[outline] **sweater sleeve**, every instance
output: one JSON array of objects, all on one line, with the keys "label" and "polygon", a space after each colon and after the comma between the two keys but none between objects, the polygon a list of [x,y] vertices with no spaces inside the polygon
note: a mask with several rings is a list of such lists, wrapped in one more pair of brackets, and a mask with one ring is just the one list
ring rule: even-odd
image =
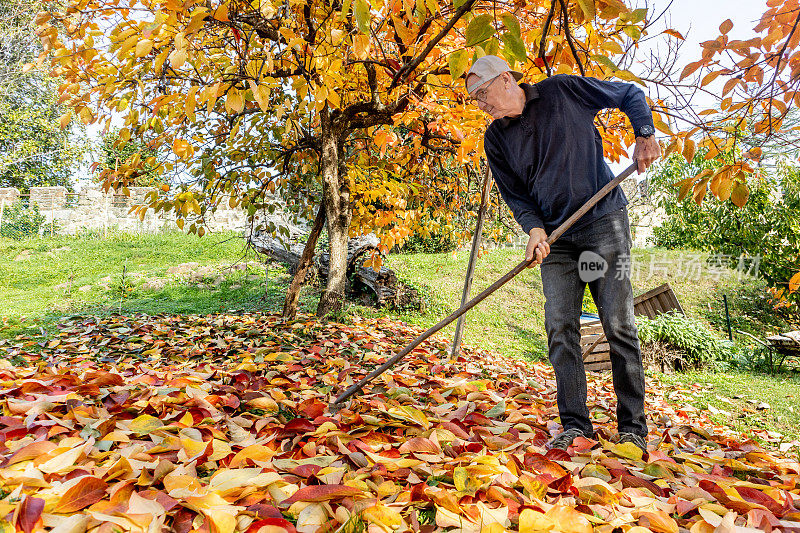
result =
[{"label": "sweater sleeve", "polygon": [[493,178],[503,199],[509,207],[515,219],[528,235],[533,228],[545,228],[540,212],[540,208],[535,203],[522,182],[515,174],[508,164],[503,153],[492,141],[488,131],[484,138],[484,149]]},{"label": "sweater sleeve", "polygon": [[618,108],[627,115],[635,131],[637,133],[642,125],[653,125],[652,111],[648,105],[643,91],[631,83],[608,81],[602,81],[595,78],[571,75],[563,75],[563,83],[566,90],[572,93],[577,100],[581,101],[595,113],[601,109],[612,108]]}]

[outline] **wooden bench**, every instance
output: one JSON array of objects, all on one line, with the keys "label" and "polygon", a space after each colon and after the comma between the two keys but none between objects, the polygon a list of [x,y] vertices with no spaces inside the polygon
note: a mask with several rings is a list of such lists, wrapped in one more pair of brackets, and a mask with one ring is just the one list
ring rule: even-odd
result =
[{"label": "wooden bench", "polygon": [[[585,369],[592,371],[611,370],[610,350],[600,320],[582,322],[581,327],[581,347]],[[659,314],[671,311],[675,311],[685,314],[674,292],[668,283],[664,284],[642,294],[634,299],[634,316],[645,316],[652,319]]]}]

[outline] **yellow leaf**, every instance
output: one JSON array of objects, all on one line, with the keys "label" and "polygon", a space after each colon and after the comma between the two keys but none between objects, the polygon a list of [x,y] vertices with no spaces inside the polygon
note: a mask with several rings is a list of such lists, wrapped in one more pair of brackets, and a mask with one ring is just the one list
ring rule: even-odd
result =
[{"label": "yellow leaf", "polygon": [[179,69],[186,61],[188,57],[188,53],[186,49],[176,49],[169,54],[168,58],[170,62],[170,66],[175,69]]},{"label": "yellow leaf", "polygon": [[185,102],[185,113],[188,119],[193,122],[196,120],[195,112],[197,100],[196,95],[199,87],[192,87],[186,97]]},{"label": "yellow leaf", "polygon": [[[544,514],[558,525],[558,530],[563,533],[591,533],[593,529],[590,523],[584,514],[571,507],[559,504],[554,506]],[[633,443],[624,443],[628,445]]]},{"label": "yellow leaf", "polygon": [[542,533],[552,531],[555,527],[555,522],[544,514],[529,508],[525,508],[519,515],[519,533]]},{"label": "yellow leaf", "polygon": [[235,531],[237,522],[236,517],[243,507],[231,505],[218,494],[213,492],[202,496],[185,498],[186,506],[200,512],[209,520],[212,533],[226,533]]},{"label": "yellow leaf", "polygon": [[586,20],[590,20],[594,19],[596,11],[595,6],[595,0],[578,0],[578,3],[585,16]]},{"label": "yellow leaf", "polygon": [[130,431],[140,435],[147,434],[164,426],[163,422],[159,419],[150,415],[141,415],[130,422],[128,427]]},{"label": "yellow leaf", "polygon": [[214,18],[223,22],[229,21],[229,16],[228,18],[229,10],[227,4],[223,3],[217,8],[214,14]]},{"label": "yellow leaf", "polygon": [[634,460],[641,460],[644,452],[637,446],[631,442],[625,442],[612,445],[611,450],[613,453],[621,457]]},{"label": "yellow leaf", "polygon": [[79,445],[74,448],[66,451],[55,456],[38,466],[39,470],[44,473],[49,474],[61,473],[71,468],[79,458],[83,452],[83,445]]},{"label": "yellow leaf", "polygon": [[241,112],[244,106],[244,101],[242,95],[239,90],[232,88],[228,92],[225,103],[226,110],[237,113]]},{"label": "yellow leaf", "polygon": [[747,186],[744,182],[740,181],[736,181],[733,186],[730,199],[738,207],[743,207],[746,203],[749,196],[749,190]]},{"label": "yellow leaf", "polygon": [[61,128],[61,129],[65,129],[71,120],[72,118],[72,112],[68,111],[62,115],[59,119],[59,124]]},{"label": "yellow leaf", "polygon": [[384,505],[379,502],[375,506],[365,509],[362,514],[365,521],[378,524],[387,527],[389,531],[396,529],[403,524],[403,520],[400,514],[395,510]]},{"label": "yellow leaf", "polygon": [[297,516],[297,522],[296,524],[298,531],[315,531],[329,520],[325,507],[322,503],[311,503],[304,507]]},{"label": "yellow leaf", "polygon": [[669,127],[664,121],[657,119],[655,121],[654,119],[654,124],[655,128],[664,133],[671,136],[673,135],[673,133]]},{"label": "yellow leaf", "polygon": [[454,469],[453,478],[454,484],[457,490],[460,492],[465,490],[467,482],[467,470],[463,467],[457,467]]},{"label": "yellow leaf", "polygon": [[151,51],[153,47],[153,41],[150,39],[143,39],[136,44],[135,55],[138,58],[148,55]]}]

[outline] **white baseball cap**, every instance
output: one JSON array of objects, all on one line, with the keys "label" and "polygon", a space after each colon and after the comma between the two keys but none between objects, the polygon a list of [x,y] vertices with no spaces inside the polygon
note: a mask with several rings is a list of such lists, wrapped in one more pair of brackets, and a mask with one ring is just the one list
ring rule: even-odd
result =
[{"label": "white baseball cap", "polygon": [[518,82],[523,76],[522,73],[511,69],[506,61],[499,57],[494,55],[486,55],[477,59],[470,68],[465,79],[470,79],[470,75],[476,75],[478,79],[466,87],[468,93],[471,93],[474,89],[505,72],[510,72]]}]

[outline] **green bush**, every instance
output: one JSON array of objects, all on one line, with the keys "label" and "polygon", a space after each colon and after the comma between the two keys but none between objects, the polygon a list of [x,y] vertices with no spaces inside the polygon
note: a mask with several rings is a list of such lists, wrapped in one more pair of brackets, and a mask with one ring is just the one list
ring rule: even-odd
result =
[{"label": "green bush", "polygon": [[26,238],[40,235],[40,232],[45,235],[52,235],[55,229],[52,224],[44,224],[45,216],[40,213],[37,205],[35,204],[31,207],[23,206],[21,202],[17,202],[12,206],[3,210],[2,226],[0,224],[0,236],[20,240]]},{"label": "green bush", "polygon": [[683,352],[679,369],[696,368],[712,366],[717,362],[728,360],[730,352],[726,344],[707,328],[702,321],[677,313],[664,313],[651,320],[645,317],[637,317],[637,324],[640,342],[644,345],[657,342],[665,343]]},{"label": "green bush", "polygon": [[392,253],[438,253],[451,252],[455,250],[457,245],[455,240],[452,234],[438,233],[432,233],[427,237],[417,234],[412,234],[401,247],[394,247]]}]

